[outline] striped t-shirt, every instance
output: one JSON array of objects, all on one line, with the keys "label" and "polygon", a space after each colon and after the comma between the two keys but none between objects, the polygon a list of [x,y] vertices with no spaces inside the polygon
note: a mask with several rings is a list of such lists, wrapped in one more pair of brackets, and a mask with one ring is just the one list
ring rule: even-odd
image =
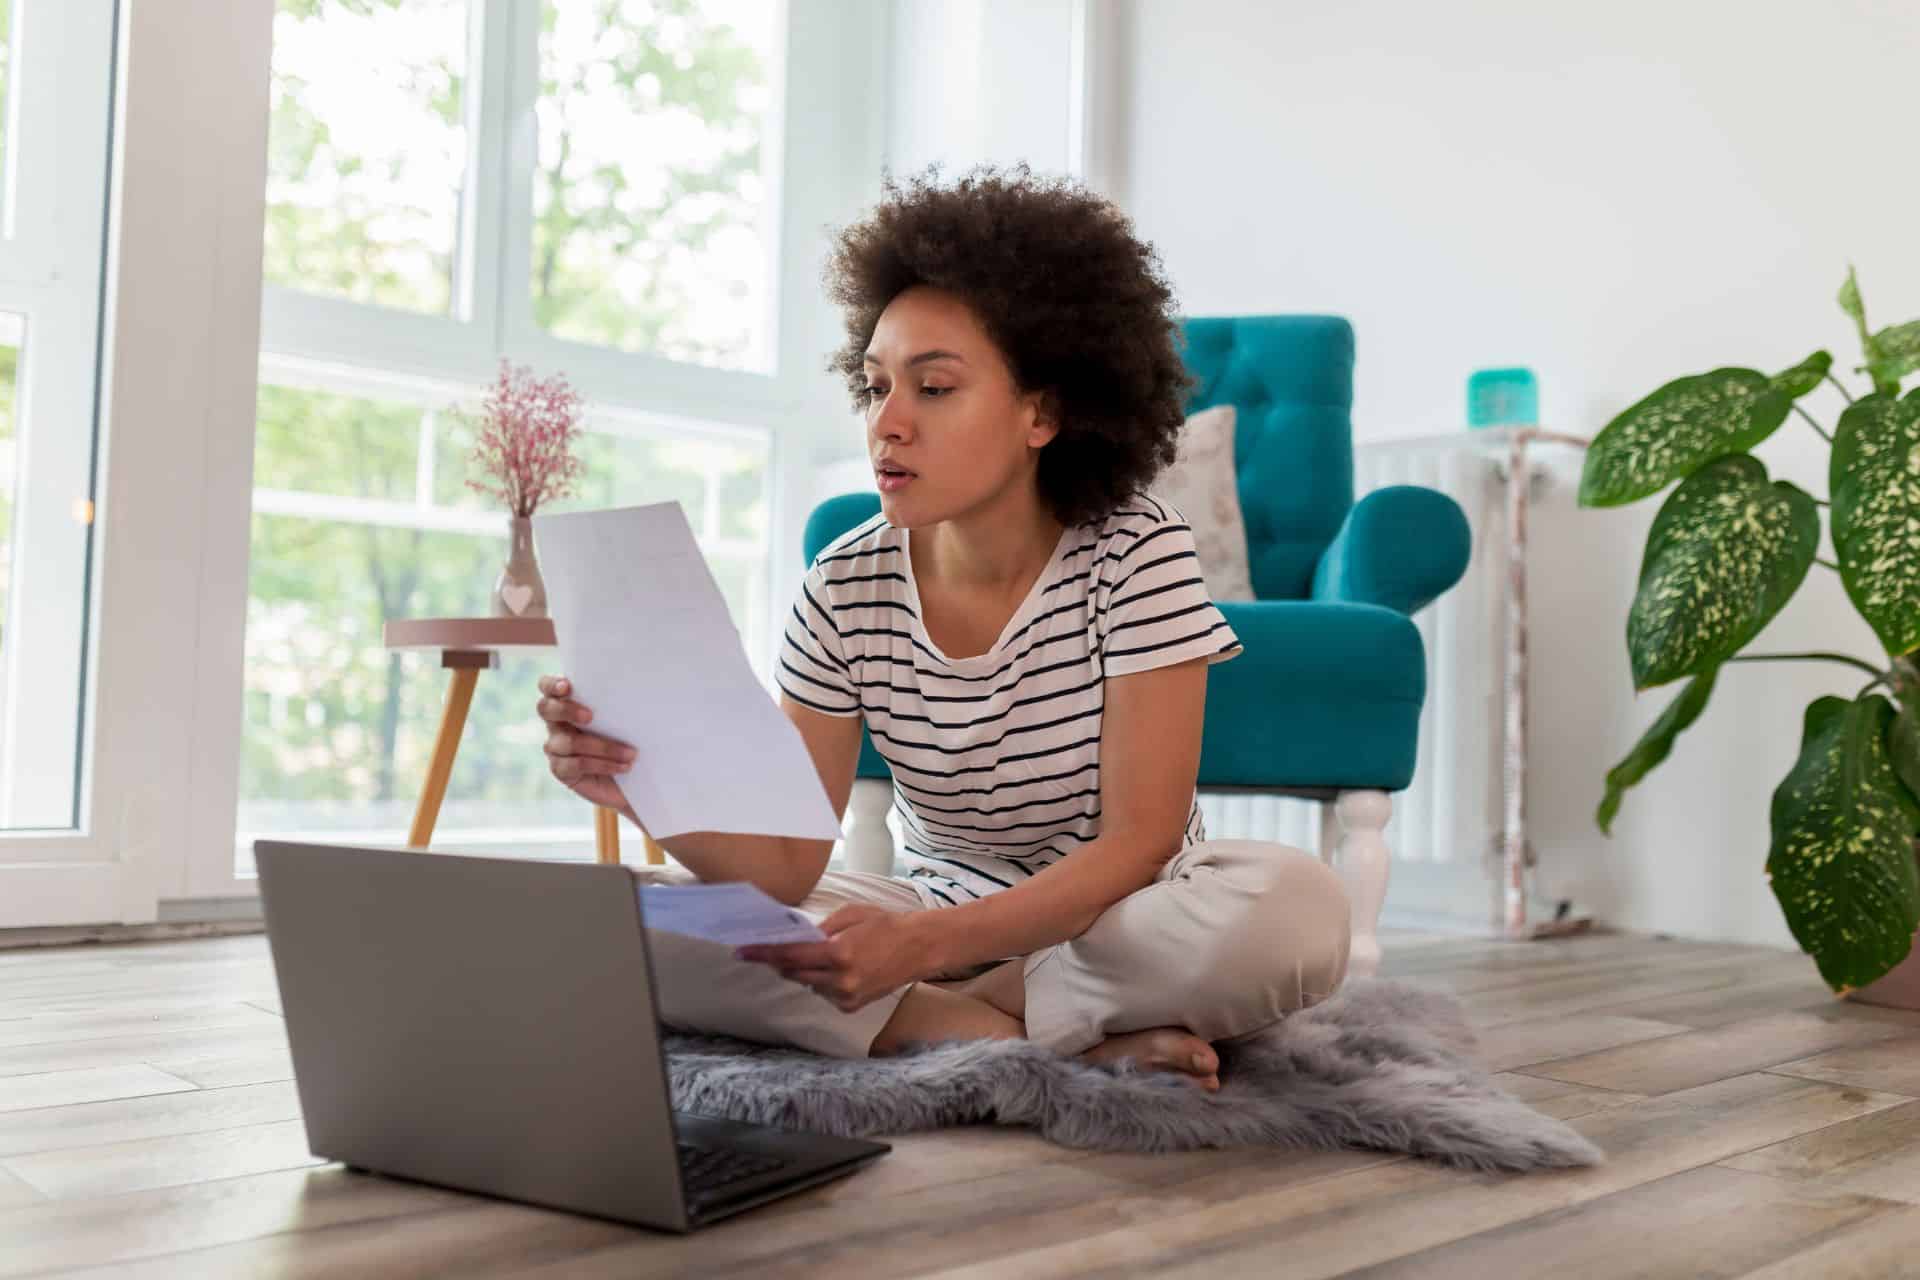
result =
[{"label": "striped t-shirt", "polygon": [[[874,746],[890,765],[904,839],[901,862],[929,906],[958,904],[1009,887],[1096,838],[1100,831],[1099,751],[1105,679],[1206,656],[1210,664],[1238,655],[1243,648],[1201,581],[1191,529],[1177,510],[1148,494],[1124,502],[1104,520],[1067,528],[1040,576],[988,652],[956,659],[943,654],[924,629],[908,546],[909,532],[877,515],[823,548],[806,574],[787,625],[775,679],[795,701],[833,716],[863,716]],[[1190,804],[1183,846],[1206,839],[1197,797]]]}]

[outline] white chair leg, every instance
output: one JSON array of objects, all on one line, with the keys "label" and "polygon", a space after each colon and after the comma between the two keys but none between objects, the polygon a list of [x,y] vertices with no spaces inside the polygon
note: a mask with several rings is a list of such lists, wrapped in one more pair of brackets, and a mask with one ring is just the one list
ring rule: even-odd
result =
[{"label": "white chair leg", "polygon": [[[1381,951],[1376,933],[1390,874],[1390,854],[1382,832],[1392,815],[1392,802],[1387,792],[1371,790],[1343,791],[1335,802],[1322,804],[1320,856],[1342,876],[1352,909],[1349,976],[1372,977],[1381,963]],[[1337,853],[1333,844],[1338,834]]]},{"label": "white chair leg", "polygon": [[847,864],[851,870],[880,875],[892,875],[895,855],[892,832],[886,821],[894,797],[890,781],[867,778],[855,778],[850,796],[844,840]]}]

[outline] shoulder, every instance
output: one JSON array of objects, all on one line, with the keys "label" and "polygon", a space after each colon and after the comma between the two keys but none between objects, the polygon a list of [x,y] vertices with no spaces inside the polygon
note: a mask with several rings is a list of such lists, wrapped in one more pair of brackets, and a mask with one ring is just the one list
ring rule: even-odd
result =
[{"label": "shoulder", "polygon": [[898,570],[902,542],[901,531],[887,522],[884,514],[877,514],[827,543],[816,555],[808,571],[807,577],[810,585],[837,585],[862,578],[877,571]]},{"label": "shoulder", "polygon": [[1149,493],[1141,493],[1124,500],[1097,525],[1097,563],[1108,568],[1105,577],[1115,578],[1144,561],[1170,554],[1183,554],[1192,552],[1192,531],[1183,514],[1170,503]]},{"label": "shoulder", "polygon": [[878,514],[833,539],[817,553],[802,581],[802,591],[820,611],[858,624],[871,608],[891,609],[906,598],[906,578],[903,566],[903,531],[887,522],[883,514]]}]

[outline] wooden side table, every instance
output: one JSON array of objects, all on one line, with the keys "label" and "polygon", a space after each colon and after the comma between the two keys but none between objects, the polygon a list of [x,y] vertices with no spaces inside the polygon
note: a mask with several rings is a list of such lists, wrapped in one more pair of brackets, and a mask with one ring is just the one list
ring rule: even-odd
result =
[{"label": "wooden side table", "polygon": [[[384,644],[389,649],[438,651],[442,666],[453,674],[425,781],[408,838],[408,847],[427,848],[432,837],[480,670],[496,668],[503,648],[555,648],[555,632],[550,618],[485,617],[390,620],[384,626]],[[620,862],[618,812],[595,806],[596,855],[600,863]],[[664,849],[642,833],[647,864],[665,864]]]}]

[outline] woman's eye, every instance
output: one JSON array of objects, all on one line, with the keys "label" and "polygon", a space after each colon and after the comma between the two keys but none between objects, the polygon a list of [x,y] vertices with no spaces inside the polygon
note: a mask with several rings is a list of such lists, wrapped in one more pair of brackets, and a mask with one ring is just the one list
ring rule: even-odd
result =
[{"label": "woman's eye", "polygon": [[[858,393],[860,399],[871,404],[876,395],[883,396],[887,389],[881,386],[870,385],[860,389]],[[953,388],[925,385],[920,388],[923,392],[929,393],[933,398],[938,398],[954,390]]]}]

